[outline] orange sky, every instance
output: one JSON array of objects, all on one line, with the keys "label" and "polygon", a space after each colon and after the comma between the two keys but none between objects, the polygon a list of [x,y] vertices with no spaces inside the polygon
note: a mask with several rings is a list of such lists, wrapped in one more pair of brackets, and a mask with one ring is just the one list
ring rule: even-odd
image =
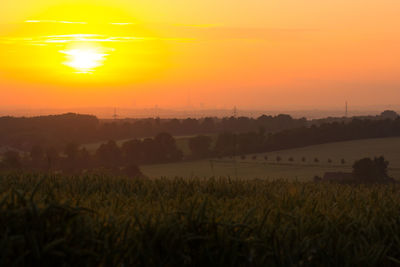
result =
[{"label": "orange sky", "polygon": [[211,108],[220,107],[230,108],[235,105],[241,108],[275,108],[300,107],[307,108],[342,107],[345,99],[355,105],[400,104],[400,51],[400,1],[396,0],[273,0],[230,0],[210,1],[151,0],[146,1],[124,0],[82,1],[28,0],[16,0],[3,2],[0,15],[0,105],[4,107],[25,107],[34,108],[119,106],[135,108],[159,106],[168,108],[199,107]]}]

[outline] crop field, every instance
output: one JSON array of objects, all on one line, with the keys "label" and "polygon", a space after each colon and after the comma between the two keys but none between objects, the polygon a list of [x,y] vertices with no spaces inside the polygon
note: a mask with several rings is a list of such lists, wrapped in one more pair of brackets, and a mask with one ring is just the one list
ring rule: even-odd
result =
[{"label": "crop field", "polygon": [[121,177],[93,176],[49,176],[15,175],[0,175],[0,266],[180,266],[185,265],[208,266],[394,266],[400,263],[400,222],[399,218],[400,202],[400,184],[350,186],[337,184],[272,181],[257,179],[183,179],[130,179]]},{"label": "crop field", "polygon": [[[238,156],[234,158],[211,159],[195,161],[141,166],[143,173],[152,178],[164,176],[169,177],[199,177],[224,176],[244,178],[251,178],[278,179],[276,178],[289,179],[310,180],[316,175],[321,176],[327,171],[351,171],[351,167],[354,161],[363,157],[371,157],[383,155],[390,162],[389,169],[389,174],[396,179],[400,179],[400,138],[389,138],[369,139],[325,144],[293,149],[252,155],[246,155],[245,159]],[[344,164],[340,161],[344,158]],[[281,160],[277,161],[278,155]]]}]

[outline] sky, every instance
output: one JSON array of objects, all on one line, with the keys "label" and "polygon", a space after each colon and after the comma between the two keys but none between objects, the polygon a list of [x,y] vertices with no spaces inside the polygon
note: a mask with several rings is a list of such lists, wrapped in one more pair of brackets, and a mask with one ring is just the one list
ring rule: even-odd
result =
[{"label": "sky", "polygon": [[128,108],[145,108],[149,107],[206,109],[238,107],[242,109],[301,108],[328,108],[343,107],[345,101],[357,106],[400,105],[400,52],[400,0],[233,0],[149,0],[145,1],[131,0],[70,1],[54,0],[4,0],[0,12],[0,103],[1,107],[42,108],[96,107],[108,106]]}]

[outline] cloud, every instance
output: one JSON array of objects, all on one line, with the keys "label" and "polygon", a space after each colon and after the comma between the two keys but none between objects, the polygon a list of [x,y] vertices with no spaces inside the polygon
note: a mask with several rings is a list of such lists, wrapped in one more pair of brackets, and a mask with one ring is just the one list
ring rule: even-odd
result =
[{"label": "cloud", "polygon": [[172,34],[181,38],[195,38],[199,40],[222,40],[227,39],[260,40],[281,40],[302,37],[319,31],[315,29],[275,28],[255,27],[227,27],[216,24],[205,24],[203,25],[176,25],[164,26],[165,32]]},{"label": "cloud", "polygon": [[193,38],[169,38],[151,37],[129,36],[111,36],[96,34],[69,34],[65,35],[50,35],[35,37],[21,37],[17,38],[7,37],[0,38],[0,43],[4,44],[35,45],[35,46],[42,45],[55,44],[78,43],[91,43],[112,42],[125,43],[141,41],[193,41],[197,39]]},{"label": "cloud", "polygon": [[71,21],[65,21],[49,20],[26,20],[23,22],[28,23],[54,23],[71,24],[87,24],[87,22]]},{"label": "cloud", "polygon": [[126,26],[127,25],[133,25],[136,23],[126,22],[122,22],[124,23],[118,22],[119,23],[113,22],[115,23],[109,23],[112,25]]},{"label": "cloud", "polygon": [[180,27],[197,28],[212,28],[221,27],[221,24],[173,24],[172,26]]},{"label": "cloud", "polygon": [[[51,34],[52,32],[43,33],[53,29],[53,27],[44,27],[38,24],[33,30],[29,28],[29,34],[37,33],[34,37],[29,36],[25,37],[14,38],[6,37],[0,38],[0,43],[5,44],[12,44],[35,45],[76,43],[83,42],[91,43],[114,42],[125,43],[141,41],[161,41],[182,42],[231,40],[270,41],[289,41],[300,38],[307,38],[310,34],[314,34],[319,30],[313,29],[300,29],[241,27],[227,27],[220,24],[151,24],[141,25],[130,22],[117,22],[98,24],[93,29],[79,28],[79,26],[68,26],[68,24],[87,24],[86,22],[72,21],[44,20],[32,20],[23,21],[26,23],[36,24],[45,23],[54,23],[65,24],[65,26],[54,28],[59,34]],[[76,29],[96,31],[102,32],[103,28],[109,34],[77,33],[73,33]],[[143,29],[153,29],[158,35],[156,36]],[[122,27],[117,29],[111,29],[106,25],[114,27]],[[62,34],[63,32],[72,34]]]}]

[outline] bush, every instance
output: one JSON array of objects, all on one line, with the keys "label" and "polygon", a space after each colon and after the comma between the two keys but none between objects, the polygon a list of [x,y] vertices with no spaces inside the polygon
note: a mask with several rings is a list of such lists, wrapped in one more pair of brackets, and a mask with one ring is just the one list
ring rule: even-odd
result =
[{"label": "bush", "polygon": [[209,156],[211,152],[210,151],[210,147],[212,143],[212,138],[208,136],[200,135],[197,136],[189,139],[189,147],[194,158],[201,158]]},{"label": "bush", "polygon": [[316,175],[315,177],[314,175],[313,181],[316,182],[321,182],[322,180],[322,178],[321,177]]},{"label": "bush", "polygon": [[136,178],[140,178],[145,177],[139,168],[136,164],[130,163],[125,167],[123,168],[122,173],[127,176],[129,177]]},{"label": "bush", "polygon": [[10,151],[5,152],[3,156],[2,162],[3,168],[10,170],[16,170],[20,168],[21,166],[21,158],[18,152],[9,150]]},{"label": "bush", "polygon": [[388,166],[389,162],[385,160],[383,156],[379,156],[381,157],[376,157],[372,160],[371,158],[365,158],[355,161],[353,165],[353,175],[356,179],[360,181],[373,182],[377,182],[386,181],[389,179],[387,171]]}]

